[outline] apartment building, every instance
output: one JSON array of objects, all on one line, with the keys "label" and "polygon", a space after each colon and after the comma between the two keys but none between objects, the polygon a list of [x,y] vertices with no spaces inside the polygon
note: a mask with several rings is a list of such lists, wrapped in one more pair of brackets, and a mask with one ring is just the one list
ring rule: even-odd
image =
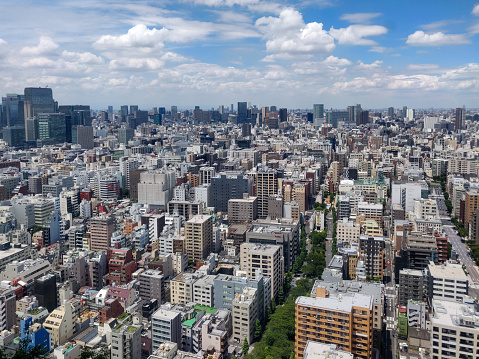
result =
[{"label": "apartment building", "polygon": [[112,217],[104,216],[100,216],[94,217],[90,219],[90,242],[91,250],[95,251],[102,250],[106,250],[110,247],[111,243],[111,237],[115,229],[114,221]]},{"label": "apartment building", "polygon": [[243,223],[249,223],[257,219],[258,215],[258,201],[257,197],[253,197],[245,193],[242,199],[230,199],[228,202],[228,224]]},{"label": "apartment building", "polygon": [[270,169],[260,169],[256,175],[256,192],[258,199],[258,214],[259,218],[266,218],[268,214],[269,197],[278,194],[278,183],[277,174],[276,170]]},{"label": "apartment building", "polygon": [[46,330],[50,333],[52,346],[63,345],[69,338],[73,336],[75,327],[73,308],[71,302],[66,302],[51,312],[45,321],[43,325]]},{"label": "apartment building", "polygon": [[382,281],[384,273],[385,244],[384,238],[382,237],[360,236],[359,242],[360,256],[364,263],[366,270],[366,275],[370,275],[371,279],[378,278]]},{"label": "apartment building", "polygon": [[206,259],[212,251],[213,247],[213,221],[212,216],[204,215],[198,215],[185,222],[185,237],[186,253],[190,259],[196,262]]},{"label": "apartment building", "polygon": [[355,293],[330,296],[327,290],[319,291],[316,297],[298,297],[295,304],[295,359],[302,359],[307,342],[312,340],[324,343],[335,344],[337,348],[351,353],[356,358],[370,359],[372,353],[373,329],[372,321],[373,299],[370,295]]},{"label": "apartment building", "polygon": [[161,271],[157,270],[149,270],[142,272],[139,276],[139,280],[140,284],[139,289],[139,293],[140,297],[144,300],[148,300],[157,299],[159,304],[165,302],[165,298],[164,277]]},{"label": "apartment building", "polygon": [[428,279],[426,270],[404,269],[399,271],[399,298],[398,303],[402,306],[407,306],[408,301],[411,300],[418,302],[426,303],[428,299]]},{"label": "apartment building", "polygon": [[141,357],[141,352],[142,344],[141,337],[142,325],[130,324],[122,324],[117,325],[112,331],[111,334],[111,358],[120,359],[135,359]]},{"label": "apartment building", "polygon": [[232,338],[242,344],[246,337],[248,343],[252,343],[254,340],[255,323],[258,318],[257,289],[246,286],[241,294],[237,294],[233,300],[232,304],[233,326],[233,331]]},{"label": "apartment building", "polygon": [[354,222],[346,220],[337,221],[337,241],[349,244],[357,244],[360,236],[361,230],[360,225]]},{"label": "apartment building", "polygon": [[274,298],[278,295],[280,288],[282,288],[284,280],[284,260],[282,251],[283,247],[279,245],[265,245],[250,243],[243,243],[240,247],[240,265],[241,269],[246,271],[248,278],[255,278],[257,270],[261,269],[264,275],[271,278],[271,297]]},{"label": "apartment building", "polygon": [[468,191],[465,193],[464,204],[464,223],[467,229],[467,227],[472,220],[473,215],[475,210],[479,207],[479,192],[475,191]]}]

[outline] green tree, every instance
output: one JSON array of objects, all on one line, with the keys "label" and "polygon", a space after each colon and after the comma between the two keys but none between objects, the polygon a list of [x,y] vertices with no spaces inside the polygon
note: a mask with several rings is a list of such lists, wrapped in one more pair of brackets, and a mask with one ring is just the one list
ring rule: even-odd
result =
[{"label": "green tree", "polygon": [[276,310],[276,302],[274,298],[273,297],[271,304],[272,313],[274,313]]},{"label": "green tree", "polygon": [[272,315],[271,307],[272,306],[268,305],[266,311],[266,319],[268,323],[270,321],[271,313]]},{"label": "green tree", "polygon": [[111,353],[110,355],[110,350],[106,347],[102,347],[98,349],[92,349],[87,347],[83,347],[80,355],[80,359],[110,359]]},{"label": "green tree", "polygon": [[255,340],[257,340],[261,338],[262,332],[262,327],[260,322],[258,318],[255,323],[255,327],[254,336]]},{"label": "green tree", "polygon": [[278,304],[283,304],[284,300],[284,292],[282,287],[280,287],[278,294]]},{"label": "green tree", "polygon": [[245,355],[248,353],[249,349],[249,344],[247,338],[245,337],[242,348],[242,354]]},{"label": "green tree", "polygon": [[31,341],[27,338],[21,339],[19,344],[14,354],[12,355],[7,355],[2,349],[0,352],[0,359],[28,359],[45,358],[46,351],[43,349],[41,345],[32,346]]}]

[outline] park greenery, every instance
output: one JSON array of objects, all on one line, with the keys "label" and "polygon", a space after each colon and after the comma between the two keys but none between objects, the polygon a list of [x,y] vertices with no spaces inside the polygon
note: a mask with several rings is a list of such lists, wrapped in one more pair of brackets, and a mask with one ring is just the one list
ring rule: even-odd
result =
[{"label": "park greenery", "polygon": [[[315,231],[311,232],[309,236],[311,243],[311,251],[307,254],[307,237],[304,228],[301,233],[301,252],[293,266],[293,272],[288,272],[285,277],[284,287],[280,291],[277,297],[267,309],[267,323],[264,330],[261,334],[261,339],[254,344],[254,350],[245,356],[246,359],[288,359],[294,356],[295,324],[295,301],[300,296],[309,296],[311,290],[315,279],[321,276],[323,271],[326,266],[325,255],[326,231],[319,232]],[[293,273],[302,273],[306,278],[299,279],[293,285]],[[259,338],[259,324],[257,321],[255,331],[255,339]]]}]

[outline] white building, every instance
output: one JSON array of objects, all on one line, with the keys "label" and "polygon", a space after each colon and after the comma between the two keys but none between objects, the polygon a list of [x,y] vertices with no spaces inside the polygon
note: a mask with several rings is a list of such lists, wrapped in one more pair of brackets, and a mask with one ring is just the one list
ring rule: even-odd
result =
[{"label": "white building", "polygon": [[476,312],[474,302],[469,302],[464,304],[448,301],[432,299],[432,315],[430,319],[431,325],[430,337],[431,347],[430,353],[432,359],[443,359],[476,358],[479,348],[479,342],[477,339],[479,335],[479,317]]},{"label": "white building", "polygon": [[463,302],[468,293],[469,286],[468,278],[460,265],[447,264],[446,266],[442,265],[435,265],[432,263],[428,265],[428,272],[430,283],[430,287],[432,290],[431,297],[435,299]]}]

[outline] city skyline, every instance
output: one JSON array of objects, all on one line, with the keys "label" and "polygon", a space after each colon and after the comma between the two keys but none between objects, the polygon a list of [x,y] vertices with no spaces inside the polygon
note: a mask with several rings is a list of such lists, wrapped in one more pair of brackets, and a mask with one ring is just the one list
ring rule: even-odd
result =
[{"label": "city skyline", "polygon": [[477,107],[476,101],[479,90],[479,64],[474,62],[478,55],[477,36],[479,32],[479,5],[465,0],[438,8],[432,1],[391,3],[322,0],[318,1],[185,0],[178,3],[166,1],[159,6],[148,2],[107,1],[99,3],[94,1],[38,2],[26,1],[4,7],[0,16],[0,89],[1,93],[23,93],[23,87],[48,86],[54,88],[56,100],[60,103],[86,103],[99,110],[109,104],[118,109],[120,105],[134,103],[143,108],[176,105],[180,108],[192,108],[195,104],[205,108],[245,101],[262,106],[275,105],[291,108],[311,108],[313,103],[324,103],[325,108],[344,108],[349,104],[360,103],[366,108],[408,107],[423,108]]}]

